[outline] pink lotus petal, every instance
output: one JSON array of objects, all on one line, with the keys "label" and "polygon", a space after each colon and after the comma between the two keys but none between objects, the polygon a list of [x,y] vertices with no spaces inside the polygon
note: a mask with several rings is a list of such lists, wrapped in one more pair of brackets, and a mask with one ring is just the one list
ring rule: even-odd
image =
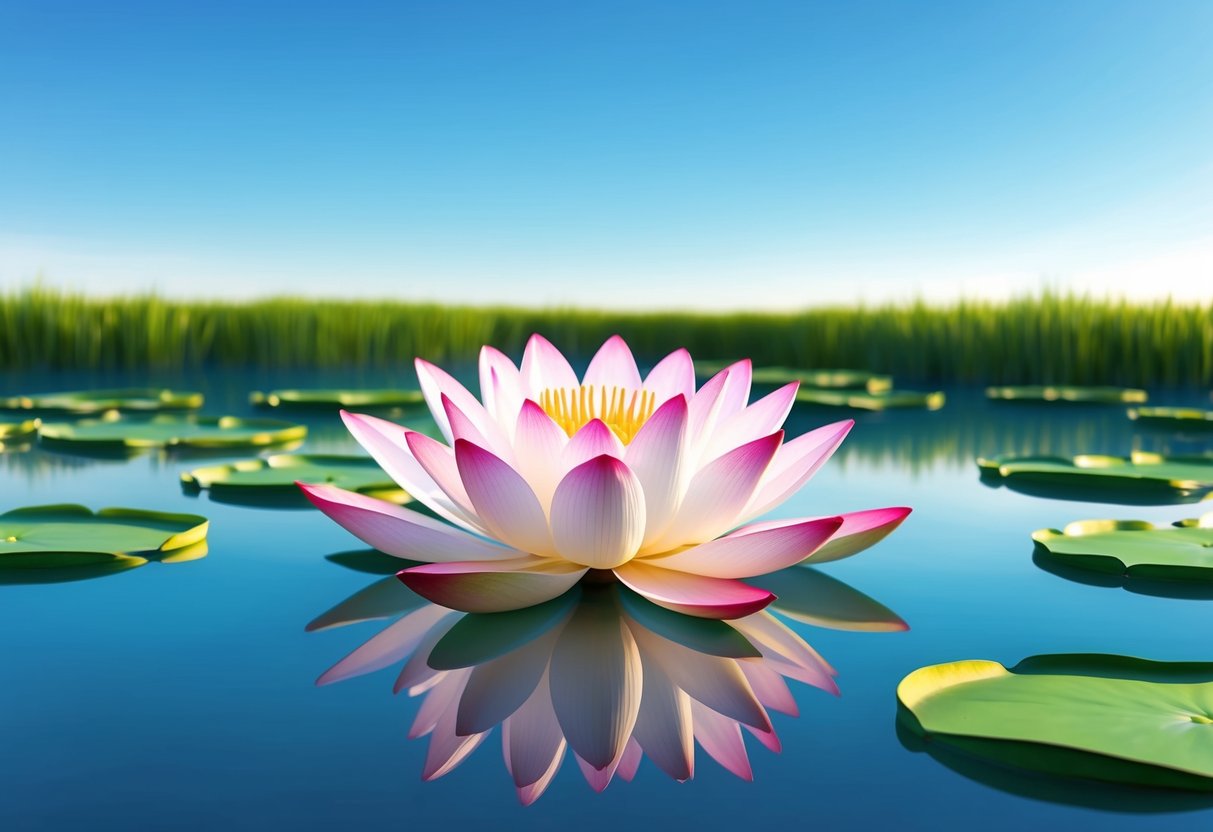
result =
[{"label": "pink lotus petal", "polygon": [[639,430],[625,451],[624,459],[641,484],[646,506],[646,524],[641,546],[648,546],[664,532],[673,516],[682,495],[688,410],[685,397],[676,395],[661,405]]},{"label": "pink lotus petal", "polygon": [[455,442],[455,454],[460,476],[478,516],[490,533],[495,537],[519,550],[540,555],[552,555],[554,551],[547,516],[530,486],[517,471],[496,455],[466,440],[460,439]]},{"label": "pink lotus petal", "polygon": [[743,359],[725,368],[728,375],[727,383],[722,393],[722,399],[718,418],[722,424],[740,412],[748,405],[752,378],[752,363],[750,359]]},{"label": "pink lotus petal", "polygon": [[[642,662],[643,694],[633,733],[633,737],[658,767],[675,780],[682,781],[690,779],[694,772],[693,728],[688,695],[674,684],[662,663],[637,642]],[[643,627],[631,621],[628,626],[634,634]]]},{"label": "pink lotus petal", "polygon": [[776,754],[782,752],[782,744],[774,730],[762,731],[746,724],[740,727],[742,727],[753,736],[765,747]]},{"label": "pink lotus petal", "polygon": [[542,335],[534,334],[529,339],[525,349],[521,365],[521,376],[525,398],[539,399],[541,392],[547,389],[576,388],[580,386],[580,382],[565,357],[549,342]]},{"label": "pink lotus petal", "polygon": [[879,542],[899,526],[913,509],[906,507],[889,507],[842,514],[842,524],[829,541],[814,553],[812,560],[813,565],[837,560],[848,557],[866,549]]},{"label": "pink lotus petal", "polygon": [[833,678],[836,672],[818,653],[799,636],[766,611],[758,614],[733,621],[732,625],[750,640],[762,653],[769,666],[781,674],[837,695],[839,690]]},{"label": "pink lotus petal", "polygon": [[434,603],[452,609],[476,613],[500,612],[521,609],[555,598],[572,588],[587,570],[576,565],[534,557],[526,557],[510,561],[445,563],[428,564],[404,570],[396,576],[413,590]]},{"label": "pink lotus petal", "polygon": [[766,530],[751,531],[745,528],[728,535],[668,556],[659,556],[643,561],[651,565],[717,578],[746,578],[777,571],[799,563],[814,554],[843,524],[841,516],[801,521]]},{"label": "pink lotus petal", "polygon": [[503,750],[508,770],[519,788],[539,782],[557,767],[564,754],[566,743],[553,709],[549,685],[549,675],[545,673],[529,698],[503,724]]},{"label": "pink lotus petal", "polygon": [[407,734],[409,739],[414,739],[429,735],[434,732],[444,714],[452,710],[453,704],[457,702],[470,674],[470,668],[457,671],[446,671],[439,673],[422,702]]},{"label": "pink lotus petal", "polygon": [[316,507],[367,544],[390,555],[417,561],[441,562],[506,560],[520,556],[520,552],[474,536],[415,511],[381,500],[328,485],[309,485],[300,483],[299,487]]},{"label": "pink lotus petal", "polygon": [[513,446],[496,422],[483,427],[473,422],[450,398],[443,395],[441,401],[449,422],[454,445],[462,439],[487,450],[505,461],[512,466],[514,459]]},{"label": "pink lotus petal", "polygon": [[695,394],[695,373],[692,359],[687,349],[678,349],[666,356],[647,375],[641,388],[645,391],[653,393],[658,406],[672,398],[681,395],[688,401]]},{"label": "pink lotus petal", "polygon": [[530,806],[544,793],[558,771],[563,760],[563,756],[566,745],[562,740],[559,753],[554,757],[548,769],[543,776],[533,783],[516,789],[520,803],[524,806]]},{"label": "pink lotus petal", "polygon": [[606,604],[584,603],[579,606],[561,634],[553,651],[550,669],[550,687],[554,711],[570,747],[595,769],[606,768],[618,759],[634,726],[640,704],[642,684],[639,653],[633,638],[618,616],[617,608]]},{"label": "pink lotus petal", "polygon": [[744,780],[753,781],[753,775],[740,729],[737,723],[692,700],[691,705],[695,737],[704,751],[726,769]]},{"label": "pink lotus petal", "polygon": [[341,410],[341,416],[348,430],[392,479],[405,489],[412,497],[438,515],[468,530],[480,533],[484,530],[478,520],[452,503],[415,458],[407,446],[407,429],[389,421],[362,414],[356,414]]},{"label": "pink lotus petal", "polygon": [[782,426],[793,405],[800,382],[792,382],[772,392],[719,425],[713,435],[705,455],[709,459],[741,445],[771,433]]},{"label": "pink lotus petal", "polygon": [[644,754],[642,749],[634,736],[629,739],[616,771],[617,775],[626,782],[631,782],[634,778],[642,761]]},{"label": "pink lotus petal", "polygon": [[467,735],[488,731],[511,715],[529,699],[546,673],[552,649],[561,629],[556,628],[517,649],[495,659],[475,666],[460,699],[456,729],[456,734]]},{"label": "pink lotus petal", "polygon": [[423,434],[410,431],[405,436],[408,447],[416,460],[450,500],[466,512],[474,515],[475,511],[460,478],[453,450],[449,447]]},{"label": "pink lotus petal", "polygon": [[613,778],[621,758],[615,760],[601,769],[597,769],[591,765],[579,756],[574,755],[579,767],[588,785],[597,793],[603,792]]},{"label": "pink lotus petal", "polygon": [[551,518],[552,533],[557,550],[564,559],[593,568],[608,569],[626,562],[634,555],[643,537],[645,525],[645,509],[641,487],[636,477],[624,463],[609,455],[602,455],[588,461],[571,470],[556,488],[552,501]]},{"label": "pink lotus petal", "polygon": [[601,385],[607,387],[621,387],[627,390],[640,390],[641,380],[633,354],[623,339],[618,335],[613,335],[602,345],[590,362],[583,380],[584,385]]},{"label": "pink lotus petal", "polygon": [[487,732],[468,736],[460,736],[455,731],[455,725],[458,700],[454,700],[439,719],[435,728],[431,734],[422,776],[423,780],[428,781],[441,777],[452,770],[471,754],[487,735]]},{"label": "pink lotus petal", "polygon": [[635,560],[615,568],[614,572],[621,582],[654,603],[681,613],[702,618],[731,619],[750,615],[766,607],[776,597],[769,592],[752,587],[739,581],[701,576],[654,567]]},{"label": "pink lotus petal", "polygon": [[486,410],[499,425],[508,428],[518,413],[524,399],[522,391],[521,377],[518,369],[509,358],[495,348],[485,345],[481,350],[479,364],[479,376],[481,395]]},{"label": "pink lotus petal", "polygon": [[765,662],[740,661],[738,664],[759,702],[767,709],[793,716],[799,715],[799,709],[783,677],[774,669]]},{"label": "pink lotus petal", "polygon": [[602,420],[595,418],[588,422],[577,431],[567,444],[563,452],[560,464],[563,472],[567,472],[589,460],[605,454],[621,460],[624,456],[624,446],[617,436]]},{"label": "pink lotus petal", "polygon": [[401,661],[415,649],[428,631],[451,611],[428,605],[401,618],[360,646],[319,677],[316,684],[325,685],[378,670]]},{"label": "pink lotus petal", "polygon": [[450,399],[454,406],[472,422],[481,433],[488,433],[493,421],[480,401],[460,383],[442,369],[418,357],[414,363],[420,386],[432,415],[448,443],[453,442],[454,438],[446,409],[441,401],[443,397]]},{"label": "pink lotus petal", "polygon": [[522,405],[514,433],[514,445],[517,470],[532,487],[541,506],[549,507],[555,487],[567,469],[561,467],[561,456],[569,440],[566,434],[536,402],[526,399]]},{"label": "pink lotus petal", "polygon": [[664,552],[684,545],[700,543],[713,539],[735,524],[736,518],[750,500],[768,465],[780,445],[783,435],[780,431],[736,448],[713,461],[698,471],[691,480],[675,516],[663,534],[641,552],[642,556]]},{"label": "pink lotus petal", "polygon": [[783,445],[775,455],[762,481],[740,518],[740,522],[745,522],[774,508],[800,489],[811,477],[834,453],[854,425],[854,420],[846,420],[824,426],[801,436]]},{"label": "pink lotus petal", "polygon": [[729,371],[727,369],[721,371],[706,382],[688,401],[687,439],[689,444],[693,445],[698,449],[706,442],[715,428],[720,410],[723,404],[725,389],[728,383]]},{"label": "pink lotus petal", "polygon": [[402,668],[393,686],[393,692],[397,694],[406,689],[409,696],[417,696],[431,688],[443,677],[447,675],[447,671],[439,671],[429,666],[428,659],[431,652],[437,644],[464,616],[455,614],[453,610],[450,615],[435,625],[424,636]]}]

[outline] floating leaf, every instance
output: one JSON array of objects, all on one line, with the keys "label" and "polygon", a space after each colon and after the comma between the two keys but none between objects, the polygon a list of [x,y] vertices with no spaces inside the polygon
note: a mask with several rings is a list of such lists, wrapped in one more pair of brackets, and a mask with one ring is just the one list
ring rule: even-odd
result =
[{"label": "floating leaf", "polygon": [[123,453],[148,448],[222,449],[279,445],[304,439],[307,432],[306,426],[271,419],[244,419],[230,416],[212,417],[173,415],[160,415],[149,417],[127,417],[112,413],[101,418],[71,423],[55,423],[42,425],[40,440],[45,445],[71,451],[102,453]]},{"label": "floating leaf", "polygon": [[986,393],[988,399],[995,401],[1018,402],[1052,402],[1094,404],[1111,404],[1142,403],[1147,401],[1148,395],[1146,391],[1138,389],[1106,386],[1005,386],[987,388]]},{"label": "floating leaf", "polygon": [[220,501],[250,504],[287,501],[291,504],[310,505],[294,483],[327,484],[401,504],[412,500],[379,466],[374,460],[366,457],[342,455],[302,455],[280,454],[261,459],[244,460],[229,464],[198,468],[181,474],[182,485],[190,490],[209,489],[212,498]]},{"label": "floating leaf", "polygon": [[20,508],[0,515],[0,570],[108,566],[133,567],[155,560],[166,563],[197,559],[206,554],[205,542],[208,520],[198,515],[167,513],[124,508],[108,508],[93,512],[81,505],[63,504]]},{"label": "floating leaf", "polygon": [[1031,494],[1067,499],[1135,504],[1168,504],[1200,501],[1213,490],[1213,457],[1165,457],[1155,454],[1136,452],[1127,458],[1101,455],[1081,455],[1071,458],[1004,455],[977,459],[984,482],[995,485],[1006,484],[1009,488]]},{"label": "floating leaf", "polygon": [[922,668],[904,677],[897,690],[906,726],[932,740],[981,758],[1039,772],[1146,786],[1213,791],[1213,664],[1153,662],[1125,656],[1059,655],[1028,658],[1010,671],[994,661],[963,661]]},{"label": "floating leaf", "polygon": [[[864,390],[870,393],[886,392],[892,388],[892,377],[859,370],[837,369],[805,369],[776,366],[761,366],[752,368],[752,383],[759,385],[781,385],[793,382],[816,388]],[[696,373],[701,376],[711,376],[725,368],[728,364],[720,362],[695,362]]]},{"label": "floating leaf", "polygon": [[891,408],[924,408],[928,410],[937,410],[943,407],[947,399],[943,392],[928,392],[905,390],[891,390],[877,393],[809,388],[801,388],[796,395],[796,402],[825,406],[844,407],[873,411],[879,411]]},{"label": "floating leaf", "polygon": [[1159,527],[1144,521],[1089,520],[1072,522],[1062,530],[1042,529],[1032,533],[1032,539],[1049,555],[1072,567],[1119,575],[1169,580],[1213,581],[1213,512],[1198,519],[1182,521],[1171,526]]},{"label": "floating leaf", "polygon": [[163,388],[125,388],[60,392],[33,394],[0,399],[0,409],[36,411],[47,413],[78,414],[94,414],[112,410],[143,412],[171,410],[192,410],[203,406],[204,396],[197,392],[176,391]]},{"label": "floating leaf", "polygon": [[26,447],[36,436],[41,423],[40,419],[32,419],[19,422],[0,422],[0,452],[20,447]]},{"label": "floating leaf", "polygon": [[1195,430],[1213,430],[1213,411],[1189,408],[1159,407],[1129,408],[1128,413],[1129,418],[1144,426],[1182,431]]},{"label": "floating leaf", "polygon": [[328,409],[345,408],[392,408],[424,404],[424,396],[420,391],[390,388],[380,389],[294,389],[274,390],[266,392],[255,391],[250,394],[249,401],[256,406],[272,408]]}]

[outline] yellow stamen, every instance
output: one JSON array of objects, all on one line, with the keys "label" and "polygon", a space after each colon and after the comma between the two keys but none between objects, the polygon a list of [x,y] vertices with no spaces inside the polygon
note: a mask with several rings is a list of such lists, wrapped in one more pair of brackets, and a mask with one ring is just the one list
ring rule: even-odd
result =
[{"label": "yellow stamen", "polygon": [[630,391],[621,387],[608,388],[598,385],[584,385],[578,388],[550,388],[541,392],[539,405],[570,437],[591,420],[598,419],[605,423],[624,444],[629,443],[655,410],[656,396],[652,391]]}]

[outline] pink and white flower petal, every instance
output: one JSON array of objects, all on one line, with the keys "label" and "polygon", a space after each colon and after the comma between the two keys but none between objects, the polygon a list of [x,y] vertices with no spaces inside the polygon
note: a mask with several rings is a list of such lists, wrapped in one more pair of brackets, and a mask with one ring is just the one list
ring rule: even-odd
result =
[{"label": "pink and white flower petal", "polygon": [[753,736],[765,747],[776,754],[782,752],[782,743],[773,729],[766,731],[760,730],[748,725],[742,725],[741,727]]},{"label": "pink and white flower petal", "polygon": [[718,426],[705,452],[705,458],[710,459],[741,445],[771,433],[782,426],[793,405],[800,382],[792,382],[768,394]]},{"label": "pink and white flower petal", "polygon": [[461,479],[453,450],[449,447],[421,433],[409,431],[405,436],[408,447],[414,458],[450,500],[466,512],[474,516],[475,512]]},{"label": "pink and white flower petal", "polygon": [[560,630],[554,629],[514,651],[474,667],[459,701],[456,734],[467,735],[488,731],[511,715],[526,702],[546,673],[552,649]]},{"label": "pink and white flower petal", "polygon": [[481,426],[472,421],[449,397],[442,395],[441,402],[449,422],[452,444],[456,444],[461,440],[466,440],[489,451],[512,465],[514,461],[513,446],[496,422]]},{"label": "pink and white flower petal", "polygon": [[723,424],[748,406],[751,389],[752,373],[752,363],[750,359],[743,359],[725,368],[728,375],[728,381],[722,393],[722,400],[719,415],[719,423]]},{"label": "pink and white flower petal", "polygon": [[796,679],[838,696],[839,690],[834,679],[836,672],[812,647],[767,611],[732,622],[733,626],[749,639],[763,654],[770,667],[782,675]]},{"label": "pink and white flower petal", "polygon": [[624,446],[617,436],[602,420],[595,418],[585,424],[569,440],[563,451],[560,464],[563,474],[589,460],[605,454],[618,459],[624,459]]},{"label": "pink and white flower petal", "polygon": [[524,399],[520,374],[518,369],[509,358],[495,348],[485,345],[481,350],[479,361],[479,376],[481,396],[485,409],[507,434],[512,435],[514,422]]},{"label": "pink and white flower petal", "polygon": [[418,357],[414,363],[421,389],[432,415],[448,442],[453,442],[453,436],[446,410],[442,402],[443,397],[448,398],[483,433],[489,432],[492,419],[480,401],[460,383],[442,369]]},{"label": "pink and white flower petal", "polygon": [[677,510],[684,489],[685,441],[687,428],[688,410],[686,398],[676,395],[661,405],[640,429],[625,451],[624,460],[639,480],[645,498],[646,520],[642,548],[649,545],[663,534]]},{"label": "pink and white flower petal", "polygon": [[702,468],[692,477],[676,514],[662,535],[643,549],[640,555],[645,556],[711,540],[736,524],[738,515],[751,499],[782,439],[781,431],[741,446],[723,455]]},{"label": "pink and white flower petal", "polygon": [[553,780],[561,765],[567,743],[562,743],[559,754],[554,757],[548,769],[542,777],[533,783],[516,789],[520,803],[524,806],[530,806],[541,796]]},{"label": "pink and white flower petal", "polygon": [[461,479],[478,517],[492,536],[519,550],[545,556],[553,554],[554,550],[546,513],[528,483],[517,471],[495,454],[466,440],[460,439],[455,442],[455,457]]},{"label": "pink and white flower petal", "polygon": [[614,569],[616,576],[628,587],[654,603],[680,613],[703,618],[732,619],[750,615],[765,608],[775,597],[772,593],[748,585],[739,581],[701,576],[656,567],[634,560]]},{"label": "pink and white flower petal", "polygon": [[487,732],[465,736],[458,735],[455,730],[458,701],[457,697],[449,705],[438,721],[431,735],[421,778],[426,781],[433,780],[450,772],[472,753],[487,735]]},{"label": "pink and white flower petal", "polygon": [[743,522],[759,516],[776,507],[798,491],[835,452],[854,425],[854,420],[845,420],[818,428],[784,444],[776,453],[761,483],[738,521]]},{"label": "pink and white flower petal", "polygon": [[694,772],[693,729],[689,696],[674,684],[660,662],[641,649],[643,681],[643,694],[633,736],[654,763],[672,778],[679,781],[690,780]]},{"label": "pink and white flower petal", "polygon": [[325,685],[382,669],[401,661],[415,650],[428,631],[452,611],[428,605],[404,616],[360,646],[319,677],[316,684]]},{"label": "pink and white flower petal", "polygon": [[536,402],[529,399],[522,404],[514,433],[514,445],[517,470],[531,486],[542,507],[549,509],[554,490],[566,471],[561,464],[561,456],[569,440],[566,434]]},{"label": "pink and white flower petal", "polygon": [[432,734],[441,719],[458,700],[470,674],[470,668],[454,671],[445,671],[438,674],[435,682],[429,688],[407,733],[408,739],[414,739]]},{"label": "pink and white flower petal", "polygon": [[762,707],[796,717],[799,713],[799,708],[783,676],[765,662],[740,661],[738,664]]},{"label": "pink and white flower petal", "polygon": [[878,543],[899,526],[912,511],[910,507],[888,507],[854,512],[841,515],[842,525],[826,543],[812,555],[813,565],[838,560],[853,555]]},{"label": "pink and white flower petal", "polygon": [[524,703],[503,724],[503,750],[507,768],[519,788],[533,784],[542,779],[563,756],[566,743],[553,709],[549,684],[549,675],[546,670],[539,683]]},{"label": "pink and white flower petal", "polygon": [[747,781],[753,781],[753,775],[739,726],[736,722],[715,712],[709,708],[693,700],[691,704],[695,738],[706,753],[733,774]]},{"label": "pink and white flower petal", "polygon": [[747,578],[781,570],[801,562],[813,555],[844,523],[840,516],[790,522],[774,528],[755,530],[744,528],[725,536],[671,555],[647,558],[644,562],[654,566],[718,578]]},{"label": "pink and white flower petal", "polygon": [[688,401],[687,445],[699,452],[715,429],[720,411],[722,407],[730,373],[727,368],[718,373],[706,382]]},{"label": "pink and white flower petal", "polygon": [[588,785],[597,793],[601,793],[609,784],[614,776],[622,756],[622,751],[621,756],[606,766],[600,769],[595,768],[578,755],[574,755],[580,770]]},{"label": "pink and white flower petal", "polygon": [[399,694],[402,690],[407,690],[409,696],[417,696],[432,688],[448,675],[450,671],[436,670],[429,665],[429,657],[434,648],[451,629],[465,617],[452,611],[450,615],[431,628],[430,632],[426,634],[401,669],[393,686],[393,693]]},{"label": "pink and white flower petal", "polygon": [[572,588],[588,569],[573,564],[533,557],[525,557],[509,561],[426,564],[401,571],[397,576],[407,586],[434,603],[452,609],[476,613],[499,612],[521,609],[555,598]]},{"label": "pink and white flower petal", "polygon": [[693,361],[687,349],[678,349],[668,355],[657,364],[644,379],[642,389],[653,394],[658,407],[670,399],[680,395],[689,401],[695,393],[695,375]]},{"label": "pink and white flower petal", "polygon": [[588,366],[582,383],[586,385],[598,385],[606,387],[621,387],[630,391],[640,389],[642,385],[640,375],[633,354],[624,340],[618,335],[613,335],[604,342],[595,355]]},{"label": "pink and white flower petal", "polygon": [[299,482],[299,487],[313,504],[333,520],[372,547],[392,556],[426,562],[483,561],[505,560],[519,557],[524,553],[467,533],[408,508],[329,485],[310,485]]},{"label": "pink and white flower petal", "polygon": [[601,455],[573,468],[556,487],[551,506],[551,527],[556,549],[562,558],[590,568],[608,569],[627,562],[634,556],[642,540],[645,527],[645,505],[640,483],[628,467],[618,459],[608,455]]},{"label": "pink and white flower petal", "polygon": [[560,389],[571,389],[581,386],[577,376],[562,353],[541,335],[533,334],[528,341],[522,359],[520,371],[524,397],[538,400],[542,391],[553,388]]},{"label": "pink and white flower petal", "polygon": [[631,782],[634,778],[643,759],[644,753],[634,736],[629,739],[616,771],[617,775],[626,782]]}]

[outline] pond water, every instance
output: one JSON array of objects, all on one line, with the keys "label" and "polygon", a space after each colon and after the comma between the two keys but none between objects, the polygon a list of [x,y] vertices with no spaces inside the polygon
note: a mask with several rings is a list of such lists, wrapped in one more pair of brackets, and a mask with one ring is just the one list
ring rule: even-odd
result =
[{"label": "pond water", "polygon": [[[771,714],[783,750],[775,754],[748,736],[753,782],[738,778],[699,752],[694,780],[678,784],[646,759],[631,782],[614,781],[601,795],[589,789],[571,756],[534,806],[520,806],[495,733],[443,778],[422,782],[428,742],[406,736],[423,700],[392,692],[399,666],[320,688],[318,675],[391,622],[385,619],[307,632],[306,624],[383,577],[325,558],[365,547],[315,510],[233,505],[182,492],[180,471],[245,455],[188,459],[151,453],[126,459],[97,459],[38,449],[0,455],[0,509],[65,502],[200,513],[210,518],[209,555],[193,562],[147,566],[92,580],[0,584],[0,829],[89,829],[536,828],[619,829],[679,822],[700,829],[783,827],[830,829],[1025,829],[1097,822],[1101,829],[1179,829],[1213,821],[1213,800],[1027,776],[931,756],[897,731],[895,689],[902,676],[923,665],[977,657],[1012,664],[1043,652],[1106,652],[1177,661],[1209,661],[1210,600],[1159,595],[1157,587],[1096,586],[1065,579],[1034,564],[1031,531],[1088,518],[1138,518],[1164,524],[1207,511],[1201,505],[1121,506],[1042,498],[982,484],[974,460],[978,454],[1212,450],[1198,438],[1136,429],[1120,407],[988,404],[979,390],[951,390],[943,411],[861,414],[818,408],[796,409],[788,425],[790,435],[854,414],[859,422],[838,454],[773,517],[817,515],[891,505],[912,505],[912,516],[888,540],[854,558],[820,567],[820,572],[888,607],[909,624],[908,631],[843,631],[782,619],[837,670],[838,697],[797,680],[788,682],[800,715]],[[390,373],[228,373],[158,377],[51,375],[1,377],[0,394],[149,382],[204,389],[208,414],[255,415],[246,402],[248,391],[276,387],[413,386],[410,372]],[[359,452],[335,416],[308,412],[307,452]],[[1155,394],[1153,404],[1208,405],[1207,392]],[[406,411],[398,420],[420,426],[425,411]]]}]

